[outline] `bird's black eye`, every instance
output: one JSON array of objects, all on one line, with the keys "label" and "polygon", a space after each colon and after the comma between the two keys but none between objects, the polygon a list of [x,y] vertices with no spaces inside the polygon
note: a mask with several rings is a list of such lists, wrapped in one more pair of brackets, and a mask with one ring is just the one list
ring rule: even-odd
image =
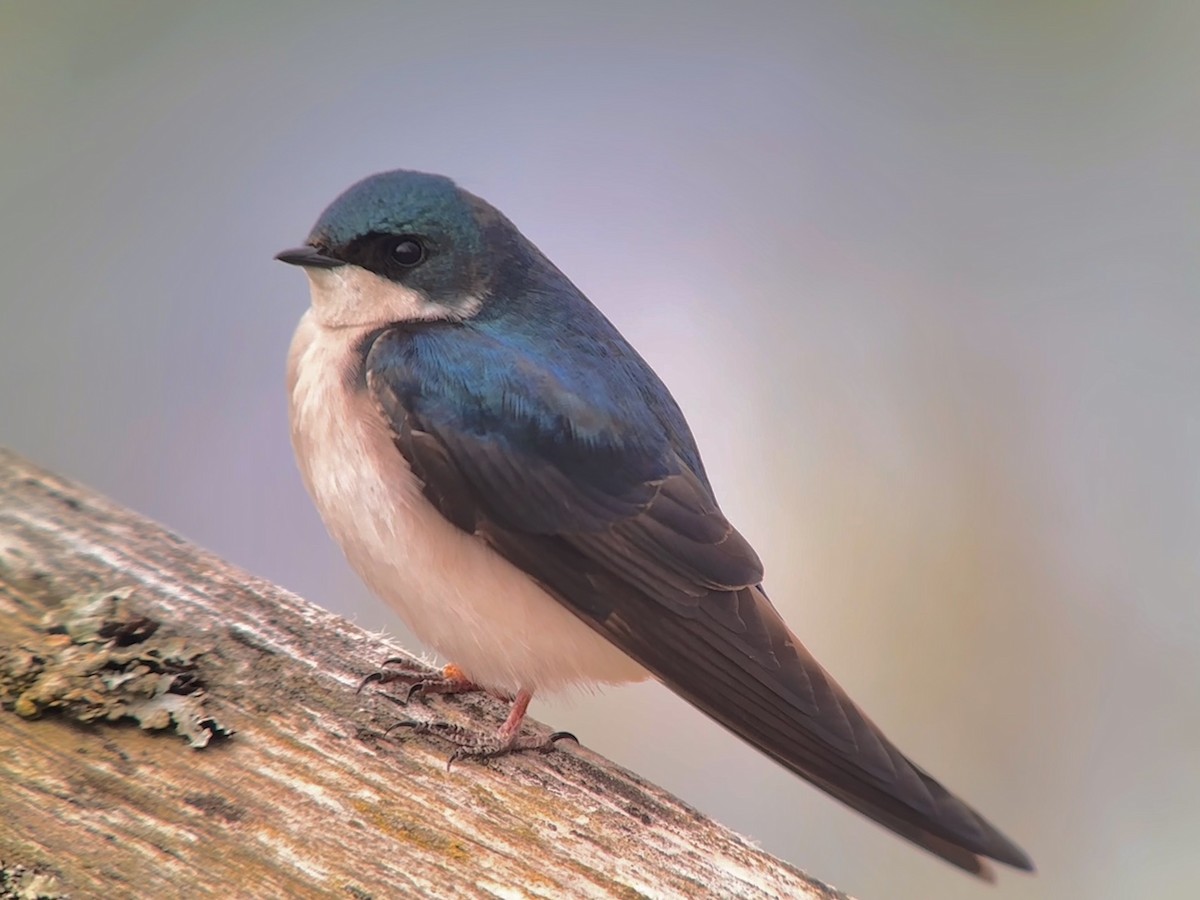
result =
[{"label": "bird's black eye", "polygon": [[401,236],[395,240],[390,252],[394,262],[403,267],[410,268],[418,265],[426,258],[426,251],[424,245],[418,238],[411,236]]}]

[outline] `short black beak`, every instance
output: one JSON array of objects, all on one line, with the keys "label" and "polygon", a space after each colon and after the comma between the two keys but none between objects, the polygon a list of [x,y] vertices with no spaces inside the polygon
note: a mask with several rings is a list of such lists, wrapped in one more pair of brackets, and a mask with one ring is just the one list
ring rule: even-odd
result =
[{"label": "short black beak", "polygon": [[328,269],[335,268],[345,265],[343,261],[321,253],[314,247],[306,245],[300,247],[284,250],[277,254],[274,258],[285,263],[308,268],[315,268]]}]

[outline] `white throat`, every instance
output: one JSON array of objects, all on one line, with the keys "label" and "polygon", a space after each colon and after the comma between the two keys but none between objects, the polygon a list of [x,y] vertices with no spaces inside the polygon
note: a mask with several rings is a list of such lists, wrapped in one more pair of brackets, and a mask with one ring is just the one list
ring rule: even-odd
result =
[{"label": "white throat", "polygon": [[474,315],[483,303],[479,298],[470,297],[453,307],[431,300],[423,291],[396,283],[359,266],[349,264],[330,269],[305,268],[309,280],[313,316],[320,325],[330,329],[353,328],[371,329],[405,321],[461,321]]}]

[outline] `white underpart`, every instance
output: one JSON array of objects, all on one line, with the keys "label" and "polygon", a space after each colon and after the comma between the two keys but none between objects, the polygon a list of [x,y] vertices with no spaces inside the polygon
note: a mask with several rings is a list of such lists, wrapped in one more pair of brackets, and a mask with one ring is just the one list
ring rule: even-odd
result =
[{"label": "white underpart", "polygon": [[[419,639],[462,668],[471,679],[484,686],[514,694],[522,688],[537,692],[591,684],[637,681],[648,677],[643,669],[481,541],[450,524],[422,495],[421,486],[394,445],[388,424],[357,377],[355,345],[370,331],[395,321],[462,318],[464,314],[432,302],[420,294],[352,265],[331,269],[309,269],[313,306],[302,318],[291,345],[288,364],[291,435],[302,476],[326,526],[366,585],[396,611]],[[478,301],[467,306],[467,316],[478,308]]]}]

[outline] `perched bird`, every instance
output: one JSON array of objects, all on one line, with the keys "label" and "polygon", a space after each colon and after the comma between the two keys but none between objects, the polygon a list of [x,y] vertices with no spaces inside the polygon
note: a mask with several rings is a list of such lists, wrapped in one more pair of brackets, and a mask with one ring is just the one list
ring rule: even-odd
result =
[{"label": "perched bird", "polygon": [[304,245],[276,258],[305,269],[312,298],[292,341],[288,361],[291,437],[305,483],[329,531],[361,577],[427,644],[454,662],[437,677],[409,676],[410,687],[436,693],[484,689],[513,700],[510,717],[495,735],[477,735],[452,726],[424,728],[459,745],[457,756],[488,756],[545,746],[547,739],[519,734],[531,696],[581,684],[634,682],[652,676],[767,755],[843,802],[962,869],[991,878],[985,857],[1031,871],[1031,859],[981,816],[906,758],[854,704],[792,633],[763,590],[760,558],[719,509],[689,427],[663,382],[596,307],[496,209],[444,177],[407,170],[374,175],[350,187],[323,212]]}]

